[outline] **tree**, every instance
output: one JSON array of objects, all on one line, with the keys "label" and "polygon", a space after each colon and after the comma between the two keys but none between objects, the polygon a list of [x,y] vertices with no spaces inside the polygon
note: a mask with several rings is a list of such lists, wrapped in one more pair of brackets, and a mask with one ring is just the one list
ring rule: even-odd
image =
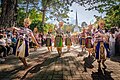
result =
[{"label": "tree", "polygon": [[[116,4],[115,1],[111,0],[91,0],[93,1],[89,0],[41,0],[37,1],[40,2],[41,6],[34,6],[43,13],[42,20],[42,26],[45,22],[44,18],[45,20],[45,15],[49,13],[49,17],[50,19],[54,19],[58,21],[63,20],[63,18],[67,18],[70,17],[66,14],[70,11],[69,8],[72,4],[74,2],[82,6],[86,6],[86,4],[90,5],[91,6],[87,9],[89,10],[94,9],[98,10],[102,12],[101,8],[98,7],[114,4]],[[97,6],[94,4],[98,4],[99,3],[102,5]]]},{"label": "tree", "polygon": [[[116,5],[119,4],[120,1],[118,0],[93,0],[93,2],[90,2],[88,3],[89,7],[85,10],[94,10],[92,9],[99,11],[101,13],[105,12],[103,11],[108,11],[111,7]],[[86,1],[87,0],[85,0],[85,1]]]},{"label": "tree", "polygon": [[104,18],[105,20],[108,28],[109,27],[114,27],[112,26],[120,27],[120,5],[115,5],[117,6],[112,6],[109,10],[108,12],[107,10],[106,17]]},{"label": "tree", "polygon": [[[25,10],[26,12],[26,17],[30,16],[29,15],[29,10],[34,7],[35,8],[40,11],[41,11],[43,16],[42,17],[42,23],[41,27],[44,23],[45,25],[45,19],[50,18],[50,19],[54,19],[58,21],[63,20],[63,18],[67,18],[70,17],[66,14],[70,11],[73,11],[68,8],[72,5],[73,1],[74,2],[82,6],[85,6],[86,8],[86,4],[90,5],[90,8],[89,6],[88,10],[93,9],[95,9],[101,12],[102,12],[102,8],[99,7],[104,7],[105,5],[105,8],[110,5],[110,6],[113,5],[118,4],[114,1],[120,1],[118,0],[1,0],[2,6],[2,12],[1,12],[3,17],[1,17],[1,23],[5,24],[7,24],[5,23],[9,24],[11,23],[7,23],[7,22],[11,21],[13,24],[14,20],[13,22],[11,18],[9,14],[8,16],[9,12],[12,16],[12,13],[16,14],[17,9],[16,9],[17,7],[17,3],[18,3],[20,8],[23,7],[27,10]],[[99,3],[98,4],[100,3],[100,5],[96,6],[95,4]],[[5,16],[6,14],[7,12],[7,16]],[[48,16],[45,15],[48,14]],[[7,21],[6,23],[5,20]],[[9,18],[11,19],[8,19]]]},{"label": "tree", "polygon": [[[29,17],[32,21],[32,25],[31,23],[30,27],[33,31],[34,27],[36,27],[36,26],[40,29],[42,29],[38,27],[42,27],[39,25],[41,25],[42,19],[42,13],[37,11],[35,8],[31,8],[33,9],[29,10]],[[20,8],[18,9],[17,22],[18,26],[23,26],[24,19],[26,18],[26,12],[24,8]]]},{"label": "tree", "polygon": [[64,1],[60,0],[39,0],[41,1],[42,9],[40,9],[43,13],[42,21],[42,25],[44,25],[45,21],[45,19],[44,21],[46,13],[47,11],[50,16],[49,17],[50,19],[54,19],[58,21],[62,20],[62,18],[68,18],[67,12],[68,14],[69,10],[69,5],[63,0]]},{"label": "tree", "polygon": [[18,0],[18,3],[20,8],[24,8],[26,13],[26,17],[29,17],[29,10],[36,7],[36,5],[38,5],[39,0]]},{"label": "tree", "polygon": [[2,8],[0,20],[0,24],[5,26],[9,26],[9,27],[13,25],[14,24],[16,20],[17,10],[17,0],[1,0],[1,8]]},{"label": "tree", "polygon": [[[67,1],[62,0],[64,1],[56,0],[32,0],[34,1],[30,0],[28,0],[22,1],[24,0],[19,0],[19,7],[22,7],[20,8],[24,7],[26,10],[27,13],[29,7],[30,10],[31,6],[32,6],[37,9],[37,10],[42,12],[42,24],[39,26],[44,26],[46,20],[45,19],[49,18],[50,19],[54,19],[58,21],[62,20],[64,18],[68,18],[67,12],[68,14],[69,10],[69,7],[67,3],[65,2]],[[41,5],[42,6],[39,5],[35,5],[35,3],[40,3]],[[47,14],[50,16],[45,17],[46,15]]]},{"label": "tree", "polygon": [[94,9],[101,13],[106,12],[106,17],[105,15],[104,19],[106,22],[106,27],[110,28],[111,27],[116,26],[120,27],[120,0],[99,0],[102,2],[98,2],[97,1],[98,5],[93,5],[85,10],[93,10]]}]

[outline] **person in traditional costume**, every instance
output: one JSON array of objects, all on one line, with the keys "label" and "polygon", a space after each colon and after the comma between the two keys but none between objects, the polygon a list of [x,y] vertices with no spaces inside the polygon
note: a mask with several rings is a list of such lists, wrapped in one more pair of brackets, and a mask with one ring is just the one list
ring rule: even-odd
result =
[{"label": "person in traditional costume", "polygon": [[94,27],[90,24],[88,27],[86,34],[87,34],[86,40],[86,44],[85,45],[87,50],[90,56],[91,52],[92,54],[93,48],[93,42],[92,31],[92,27]]},{"label": "person in traditional costume", "polygon": [[34,43],[38,46],[39,46],[39,45],[36,40],[34,36],[32,31],[29,29],[29,25],[31,24],[31,20],[29,18],[25,18],[24,21],[24,27],[23,28],[19,28],[13,27],[13,29],[16,29],[18,33],[18,37],[17,42],[15,48],[14,54],[18,57],[19,57],[19,58],[22,62],[24,64],[25,68],[29,66],[28,65],[26,61],[26,58],[29,54],[29,37],[31,37]]},{"label": "person in traditional costume", "polygon": [[[38,28],[36,26],[33,31],[33,36],[34,34],[35,38],[39,44],[39,37]],[[33,43],[34,51],[37,51],[37,47],[35,43]]]},{"label": "person in traditional costume", "polygon": [[105,63],[107,56],[109,59],[110,56],[108,46],[106,44],[107,39],[108,39],[103,30],[105,24],[104,20],[100,19],[98,22],[98,28],[94,36],[95,36],[95,43],[94,41],[95,45],[94,44],[95,48],[94,46],[96,53],[96,55],[95,56],[98,62],[98,66],[100,70],[101,63],[102,61],[102,65],[103,65],[105,69],[106,67]]},{"label": "person in traditional costume", "polygon": [[[82,31],[79,36],[80,46],[82,49],[82,53],[84,49],[85,51],[86,49],[85,45],[86,39],[86,35],[87,37],[86,33],[86,29],[83,27]],[[76,55],[79,57],[80,55],[81,54]]]},{"label": "person in traditional costume", "polygon": [[59,22],[59,27],[60,28],[56,29],[56,35],[55,39],[54,46],[57,47],[57,50],[60,57],[62,53],[63,41],[63,32],[62,28],[63,26],[63,22]]},{"label": "person in traditional costume", "polygon": [[82,53],[83,51],[83,50],[85,47],[85,42],[86,34],[86,30],[87,29],[83,28],[82,33],[80,35],[80,45],[82,49]]},{"label": "person in traditional costume", "polygon": [[66,34],[65,45],[67,46],[67,50],[69,53],[70,47],[72,44],[70,31],[69,30],[66,32],[67,36]]},{"label": "person in traditional costume", "polygon": [[47,47],[49,52],[53,51],[52,50],[52,37],[51,32],[53,31],[49,30],[48,34],[46,36],[46,47]]}]

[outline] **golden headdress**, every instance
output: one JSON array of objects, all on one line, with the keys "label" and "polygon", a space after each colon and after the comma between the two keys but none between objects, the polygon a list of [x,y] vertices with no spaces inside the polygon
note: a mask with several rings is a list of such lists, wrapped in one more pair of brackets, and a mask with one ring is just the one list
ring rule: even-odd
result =
[{"label": "golden headdress", "polygon": [[88,27],[92,27],[94,25],[91,24],[89,25],[88,26]]},{"label": "golden headdress", "polygon": [[88,25],[88,28],[86,29],[92,29],[93,27],[93,25],[92,24]]},{"label": "golden headdress", "polygon": [[36,26],[33,31],[34,32],[38,32],[38,28]]},{"label": "golden headdress", "polygon": [[70,26],[67,26],[66,31],[70,32],[71,30]]},{"label": "golden headdress", "polygon": [[64,23],[63,24],[62,20],[60,23],[59,21],[59,24],[62,28]]},{"label": "golden headdress", "polygon": [[89,28],[85,27],[87,28],[83,27],[81,31],[82,32],[84,32]]},{"label": "golden headdress", "polygon": [[49,32],[52,32],[52,29],[50,27]]},{"label": "golden headdress", "polygon": [[24,21],[24,23],[26,23],[30,25],[31,24],[31,20],[29,18],[25,18]]},{"label": "golden headdress", "polygon": [[98,23],[99,27],[101,24],[105,24],[105,21],[103,19],[99,19]]}]

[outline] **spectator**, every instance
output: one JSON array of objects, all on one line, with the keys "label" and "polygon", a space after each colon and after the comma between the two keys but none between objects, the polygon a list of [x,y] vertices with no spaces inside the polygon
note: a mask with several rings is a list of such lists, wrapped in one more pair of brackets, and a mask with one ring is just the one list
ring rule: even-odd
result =
[{"label": "spectator", "polygon": [[11,40],[13,45],[16,44],[17,40],[16,34],[15,36],[14,34]]},{"label": "spectator", "polygon": [[11,40],[12,42],[11,48],[12,46],[13,49],[13,53],[15,50],[15,46],[17,42],[17,37],[14,33]]},{"label": "spectator", "polygon": [[115,44],[115,55],[120,55],[120,31],[116,31],[116,35]]},{"label": "spectator", "polygon": [[115,29],[113,28],[112,27],[110,31],[109,42],[110,51],[110,55],[113,55],[111,56],[115,55],[115,37],[116,39],[115,34]]},{"label": "spectator", "polygon": [[6,57],[7,53],[7,48],[4,46],[6,46],[6,42],[3,38],[3,36],[4,35],[0,34],[0,52],[2,53],[3,51],[3,56],[1,54],[1,61],[4,61],[5,59],[3,57]]},{"label": "spectator", "polygon": [[110,33],[109,33],[107,28],[105,28],[105,35],[107,36],[106,43],[107,47],[110,48],[109,45],[109,37]]},{"label": "spectator", "polygon": [[41,34],[41,46],[44,46],[45,42],[45,39],[44,34]]},{"label": "spectator", "polygon": [[9,33],[7,36],[6,42],[7,46],[6,44],[7,51],[7,55],[9,55],[9,53],[12,48],[11,49],[12,44],[11,35]]}]

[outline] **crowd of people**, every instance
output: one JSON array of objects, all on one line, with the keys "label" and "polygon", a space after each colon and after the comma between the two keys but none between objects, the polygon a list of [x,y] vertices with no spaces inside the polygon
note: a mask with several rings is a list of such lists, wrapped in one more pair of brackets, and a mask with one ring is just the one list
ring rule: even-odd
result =
[{"label": "crowd of people", "polygon": [[[33,47],[35,51],[39,48],[43,46],[45,46],[47,47],[49,52],[52,52],[52,47],[56,47],[58,53],[60,57],[63,55],[62,52],[62,48],[65,45],[67,46],[67,50],[68,52],[70,51],[70,47],[74,44],[79,44],[82,49],[82,51],[88,51],[89,55],[94,55],[94,57],[98,60],[99,66],[102,61],[103,67],[105,62],[107,57],[109,58],[110,56],[119,55],[120,51],[120,29],[115,27],[113,27],[110,29],[109,30],[104,28],[105,23],[102,19],[98,21],[98,27],[96,28],[92,25],[90,24],[87,28],[83,28],[81,32],[79,34],[73,35],[72,34],[70,30],[67,30],[65,34],[63,30],[62,31],[63,23],[64,22],[59,22],[59,27],[54,29],[56,33],[57,34],[53,34],[52,31],[53,30],[49,30],[47,34],[45,36],[43,33],[39,33],[37,27],[35,27],[33,31],[29,29],[31,22],[29,18],[26,18],[24,21],[24,27],[19,28],[15,27],[9,28],[11,29],[6,28],[6,29],[1,28],[0,31],[0,61],[5,61],[5,59],[8,55],[13,54],[15,55],[21,60],[25,67],[27,67],[28,66],[25,58],[29,55],[29,48],[31,48]],[[52,45],[54,42],[54,46]],[[63,44],[64,43],[65,41],[65,44]],[[79,53],[78,56],[79,58]]]},{"label": "crowd of people", "polygon": [[[119,43],[120,39],[120,29],[116,28],[117,27],[113,27],[109,29],[105,29],[101,31],[103,31],[105,36],[108,38],[103,40],[107,43],[106,44],[108,47],[110,51],[110,55],[120,55],[119,53],[120,53],[119,49],[120,49],[119,45],[120,45]],[[91,34],[92,38],[91,40],[92,42],[91,41],[92,45],[96,40],[98,38],[94,38],[96,37],[95,34],[96,34],[95,30],[96,32],[95,27],[94,29],[92,25],[90,25],[86,28],[83,28],[82,32],[80,32],[82,33],[77,36],[79,40],[80,44],[83,48],[82,49],[85,47],[86,46],[84,46],[86,42],[84,42],[83,44],[84,44],[83,46],[81,40],[82,41],[81,39],[84,39],[86,41],[89,36],[91,36],[88,34]],[[85,39],[86,36],[86,40]]]},{"label": "crowd of people", "polygon": [[1,52],[0,60],[2,61],[6,60],[4,58],[11,54],[12,54],[14,46],[15,46],[17,40],[17,36],[12,34],[11,32],[4,29],[1,29],[0,32],[0,54]]}]

